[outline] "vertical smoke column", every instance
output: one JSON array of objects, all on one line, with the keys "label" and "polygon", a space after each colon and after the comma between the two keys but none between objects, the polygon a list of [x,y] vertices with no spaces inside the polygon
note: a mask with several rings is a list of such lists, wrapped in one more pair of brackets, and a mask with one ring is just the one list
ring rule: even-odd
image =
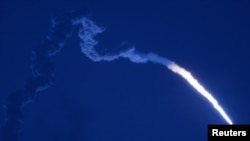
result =
[{"label": "vertical smoke column", "polygon": [[72,23],[70,19],[71,15],[66,16],[62,16],[67,18],[58,22],[52,19],[52,27],[46,40],[32,52],[32,62],[31,66],[33,75],[33,77],[27,81],[23,89],[18,90],[10,94],[7,98],[5,106],[5,122],[4,122],[0,139],[2,141],[15,141],[18,139],[18,135],[21,128],[20,127],[23,120],[22,109],[23,106],[28,103],[34,99],[38,92],[46,89],[53,85],[54,79],[54,65],[51,60],[51,57],[60,51],[64,44],[67,38],[69,38],[73,30]]}]

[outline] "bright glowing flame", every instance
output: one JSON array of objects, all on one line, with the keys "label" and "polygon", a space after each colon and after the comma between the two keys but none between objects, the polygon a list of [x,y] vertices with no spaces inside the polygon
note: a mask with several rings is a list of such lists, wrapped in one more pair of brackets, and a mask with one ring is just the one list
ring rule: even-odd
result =
[{"label": "bright glowing flame", "polygon": [[214,97],[200,84],[199,83],[191,74],[191,73],[186,70],[183,68],[174,63],[172,63],[167,66],[167,67],[172,71],[177,74],[178,74],[184,78],[186,80],[187,80],[190,85],[194,88],[203,96],[208,100],[221,115],[227,122],[227,123],[231,125],[233,124],[231,120],[228,115],[227,115],[223,109],[218,103]]}]

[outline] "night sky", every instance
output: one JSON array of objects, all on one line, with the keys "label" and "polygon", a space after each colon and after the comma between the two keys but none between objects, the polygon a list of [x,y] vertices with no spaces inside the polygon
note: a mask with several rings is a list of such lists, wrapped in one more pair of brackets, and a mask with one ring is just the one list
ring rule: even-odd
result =
[{"label": "night sky", "polygon": [[[106,28],[105,32],[97,36],[99,43],[96,49],[103,53],[108,53],[123,50],[122,45],[131,46],[144,53],[153,52],[159,55],[170,59],[191,72],[217,100],[231,118],[234,124],[250,124],[250,97],[249,93],[250,67],[249,51],[250,23],[250,2],[246,0],[239,1],[235,0],[215,1],[210,0],[196,1],[176,0],[147,2],[130,0],[125,1],[109,0],[111,1],[93,0],[28,0],[24,1],[14,0],[1,0],[0,5],[0,62],[1,66],[0,81],[0,124],[3,125],[4,114],[3,110],[8,95],[18,89],[24,87],[26,80],[32,77],[31,68],[31,53],[34,48],[42,44],[48,33],[51,26],[51,17],[58,15],[62,15],[76,10],[80,10],[81,15],[89,17],[99,25]],[[19,141],[166,141],[200,141],[207,140],[207,124],[227,124],[210,103],[197,92],[183,79],[170,71],[164,66],[152,63],[142,64],[131,63],[128,59],[119,59],[112,62],[93,62],[80,51],[80,40],[75,31],[72,36],[66,43],[62,51],[51,59],[56,66],[55,75],[55,84],[37,95],[34,101],[26,105],[23,109],[24,118],[19,136]]]}]

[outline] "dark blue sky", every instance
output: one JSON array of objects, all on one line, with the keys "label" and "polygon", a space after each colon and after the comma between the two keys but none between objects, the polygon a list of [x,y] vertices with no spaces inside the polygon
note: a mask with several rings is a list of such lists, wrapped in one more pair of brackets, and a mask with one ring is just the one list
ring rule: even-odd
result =
[{"label": "dark blue sky", "polygon": [[[0,103],[3,104],[8,94],[24,86],[25,80],[31,77],[30,62],[32,49],[42,43],[49,31],[50,26],[50,19],[53,15],[65,13],[76,10],[83,10],[82,15],[90,16],[98,25],[106,27],[106,31],[97,38],[101,43],[96,47],[101,50],[118,50],[122,42],[129,42],[142,52],[153,52],[170,59],[189,70],[217,99],[232,119],[235,124],[243,124],[250,123],[249,83],[250,77],[249,49],[250,25],[250,4],[248,0],[236,1],[229,0],[225,1],[182,1],[178,0],[151,2],[128,0],[124,2],[117,1],[77,0],[63,1],[59,0],[49,1],[28,0],[24,2],[16,0],[2,0],[0,6],[0,62],[1,66],[0,81]],[[180,77],[162,66],[155,64],[134,64],[125,59],[120,59],[113,62],[104,62],[94,63],[81,53],[78,38],[75,33],[57,56],[53,57],[53,61],[56,65],[55,85],[40,93],[33,102],[24,107],[24,120],[20,137],[20,141],[52,141],[56,140],[65,141],[130,141],[191,140],[207,140],[207,124],[226,124],[215,109]]]}]

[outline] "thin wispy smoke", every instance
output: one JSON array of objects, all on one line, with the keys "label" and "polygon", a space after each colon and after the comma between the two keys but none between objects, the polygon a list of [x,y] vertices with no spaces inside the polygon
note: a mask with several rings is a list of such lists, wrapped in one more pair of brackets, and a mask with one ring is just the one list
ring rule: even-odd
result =
[{"label": "thin wispy smoke", "polygon": [[51,29],[44,42],[39,46],[33,50],[32,55],[32,62],[31,66],[33,77],[27,81],[23,89],[18,90],[14,92],[9,95],[6,101],[5,108],[5,119],[2,132],[0,139],[2,141],[17,141],[19,132],[21,128],[21,123],[23,122],[22,107],[31,101],[33,101],[37,94],[39,92],[48,88],[53,85],[54,81],[54,65],[51,60],[51,57],[57,54],[62,48],[66,40],[72,35],[73,29],[78,29],[78,35],[81,40],[80,45],[82,53],[86,55],[89,59],[95,62],[106,61],[113,61],[120,58],[125,58],[129,59],[132,63],[145,63],[149,62],[159,64],[169,68],[172,71],[178,74],[188,81],[191,86],[196,89],[199,93],[210,101],[216,109],[229,124],[232,124],[232,122],[222,108],[211,94],[207,92],[189,72],[175,64],[170,60],[153,53],[141,53],[136,50],[134,46],[126,50],[116,54],[112,54],[100,55],[96,49],[95,51],[95,46],[98,45],[98,41],[95,40],[95,37],[105,31],[105,28],[97,26],[93,21],[85,17],[80,17],[74,14],[70,14],[66,16],[63,16],[63,20],[59,20],[53,19]]},{"label": "thin wispy smoke", "polygon": [[94,22],[87,18],[83,17],[78,19],[73,20],[73,24],[76,25],[81,25],[80,29],[79,30],[78,35],[82,42],[80,43],[81,49],[82,52],[90,59],[95,62],[104,61],[112,61],[121,58],[127,58],[131,61],[135,63],[145,63],[149,62],[161,64],[166,66],[166,65],[170,64],[171,61],[166,58],[161,57],[156,54],[152,53],[145,54],[137,52],[133,47],[125,51],[123,51],[117,54],[103,55],[99,55],[97,51],[96,51],[94,47],[99,43],[93,38],[105,30],[105,28],[97,26]]},{"label": "thin wispy smoke", "polygon": [[21,123],[23,122],[23,118],[22,107],[28,103],[34,100],[38,92],[46,89],[53,85],[54,81],[54,65],[51,60],[51,57],[59,52],[64,44],[67,38],[72,34],[73,28],[72,24],[70,20],[72,15],[65,16],[64,16],[65,20],[61,20],[56,23],[54,22],[49,33],[47,37],[41,45],[35,48],[32,52],[32,61],[31,68],[33,76],[32,78],[26,81],[25,86],[21,89],[14,92],[9,95],[6,100],[4,106],[4,113],[5,117],[0,138],[0,141],[17,141],[19,132],[21,128]]}]

